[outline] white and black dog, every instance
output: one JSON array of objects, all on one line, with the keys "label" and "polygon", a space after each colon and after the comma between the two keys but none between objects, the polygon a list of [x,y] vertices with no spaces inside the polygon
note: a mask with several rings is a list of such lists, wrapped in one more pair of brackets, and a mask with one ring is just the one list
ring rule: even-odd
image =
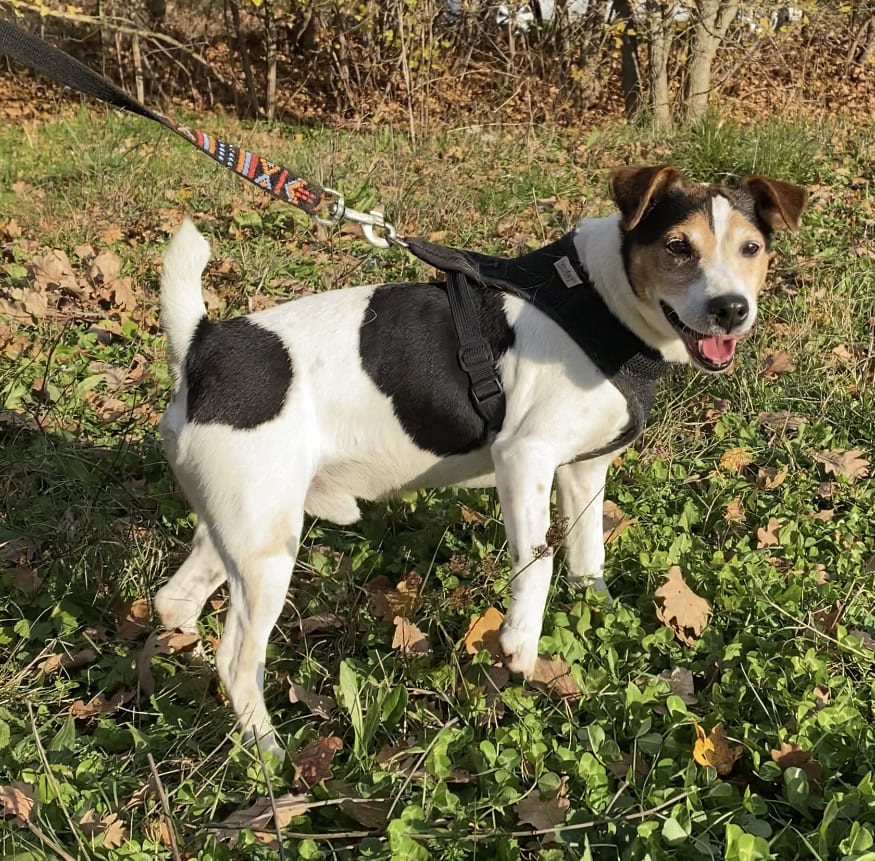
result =
[{"label": "white and black dog", "polygon": [[649,364],[688,363],[716,372],[731,365],[736,343],[752,330],[768,266],[768,247],[775,229],[797,229],[807,198],[803,188],[759,177],[746,177],[734,189],[685,183],[671,166],[618,168],[611,176],[610,191],[620,215],[580,220],[553,266],[569,296],[591,294],[602,313],[590,335],[602,344],[591,350],[561,313],[550,315],[522,296],[484,286],[473,288],[478,322],[490,344],[505,397],[498,431],[486,434],[458,361],[458,346],[444,284],[384,284],[320,293],[241,318],[208,322],[201,296],[201,274],[209,259],[209,245],[190,222],[184,223],[163,256],[161,309],[175,391],[161,428],[170,464],[200,519],[190,556],[154,600],[164,625],[191,631],[209,595],[227,579],[231,600],[216,664],[243,730],[281,755],[262,696],[267,640],[282,608],[295,563],[305,513],[347,525],[360,518],[358,499],[377,500],[409,489],[439,486],[497,487],[512,561],[511,597],[500,638],[510,668],[525,675],[533,671],[553,567],[545,545],[554,477],[560,513],[571,526],[565,539],[568,569],[575,583],[603,588],[602,498],[607,466],[638,432],[653,395],[634,400],[643,387],[607,370],[613,345],[631,341]]}]

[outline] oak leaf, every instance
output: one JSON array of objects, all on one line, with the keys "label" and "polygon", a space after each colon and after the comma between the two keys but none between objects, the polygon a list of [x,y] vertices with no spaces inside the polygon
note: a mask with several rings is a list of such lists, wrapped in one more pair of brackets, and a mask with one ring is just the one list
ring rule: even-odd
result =
[{"label": "oak leaf", "polygon": [[150,619],[150,609],[148,600],[144,598],[139,598],[124,603],[116,612],[117,625],[116,630],[119,639],[126,640],[135,640],[147,634],[151,630]]},{"label": "oak leaf", "polygon": [[226,832],[236,832],[244,828],[254,831],[264,831],[271,827],[274,819],[273,810],[275,805],[277,814],[277,820],[274,824],[280,828],[287,826],[291,820],[298,816],[305,814],[310,808],[310,802],[307,796],[289,793],[284,795],[276,797],[273,806],[269,797],[258,798],[254,804],[248,808],[232,813],[213,827]]},{"label": "oak leaf", "polygon": [[175,631],[166,632],[152,631],[137,655],[136,662],[140,687],[145,696],[150,696],[154,693],[155,687],[154,677],[151,670],[151,660],[157,656],[192,651],[200,641],[199,635],[195,633],[186,633]]},{"label": "oak leaf", "polygon": [[18,824],[23,826],[27,825],[37,801],[36,791],[27,784],[19,783],[0,787],[0,810],[3,816],[13,816]]},{"label": "oak leaf", "polygon": [[740,523],[745,521],[746,517],[741,499],[740,497],[736,496],[727,505],[724,516],[725,520],[732,523]]},{"label": "oak leaf", "polygon": [[58,249],[52,249],[36,255],[32,259],[28,268],[29,278],[35,290],[43,291],[49,288],[69,289],[74,292],[79,290],[77,280],[65,251]]},{"label": "oak leaf", "polygon": [[757,477],[757,482],[760,487],[766,490],[774,490],[781,486],[787,477],[789,470],[788,466],[785,465],[779,469],[772,467],[768,467],[759,469]]},{"label": "oak leaf", "polygon": [[694,705],[698,703],[698,698],[695,693],[694,678],[692,673],[688,668],[675,667],[672,671],[665,670],[660,674],[660,678],[666,681],[672,694],[676,695],[687,705]]},{"label": "oak leaf", "polygon": [[397,649],[404,654],[425,654],[429,652],[430,648],[427,636],[415,625],[401,616],[394,617],[395,630],[391,647]]},{"label": "oak leaf", "polygon": [[807,423],[808,419],[804,416],[792,413],[788,411],[776,411],[772,412],[760,412],[758,415],[758,422],[774,434],[784,434],[790,432],[796,431],[803,425]]},{"label": "oak leaf", "polygon": [[97,837],[102,836],[101,846],[106,849],[116,849],[123,845],[127,839],[124,825],[116,813],[111,813],[102,817],[94,811],[88,810],[79,821],[80,827],[85,835],[92,841]]},{"label": "oak leaf", "polygon": [[770,518],[766,527],[757,529],[757,548],[760,549],[779,544],[778,531],[783,524],[781,521],[775,518]]},{"label": "oak leaf", "polygon": [[296,787],[309,789],[332,777],[330,764],[334,757],[343,747],[342,740],[334,735],[314,740],[293,755],[292,760],[297,772],[295,783]]},{"label": "oak leaf", "polygon": [[468,654],[475,655],[485,648],[493,658],[502,659],[503,653],[499,641],[499,635],[504,616],[499,610],[489,607],[483,615],[472,620],[464,639],[464,646]]},{"label": "oak leaf", "polygon": [[792,360],[788,351],[783,349],[776,352],[770,353],[765,357],[761,371],[761,376],[767,379],[774,379],[781,374],[795,371],[796,367]]},{"label": "oak leaf", "polygon": [[869,475],[869,462],[864,458],[861,450],[851,450],[837,449],[835,450],[823,450],[814,455],[815,461],[822,464],[826,473],[844,477],[851,483]]},{"label": "oak leaf", "polygon": [[325,719],[329,719],[336,708],[336,702],[332,697],[316,694],[309,691],[293,682],[290,682],[289,697],[289,701],[293,703],[299,702],[305,706],[315,716],[321,717]]},{"label": "oak leaf", "polygon": [[698,723],[693,723],[697,737],[693,749],[694,759],[701,765],[714,767],[720,776],[726,776],[731,773],[737,760],[742,754],[744,750],[743,745],[731,746],[722,724],[718,723],[707,736],[704,730]]},{"label": "oak leaf", "polygon": [[603,504],[603,539],[606,544],[610,543],[616,540],[623,531],[633,524],[637,523],[637,518],[627,518],[617,504],[610,500],[605,500]]},{"label": "oak leaf", "polygon": [[[375,615],[387,622],[393,622],[396,616],[408,618],[421,608],[422,602],[420,591],[422,583],[421,579],[418,575],[411,573],[393,588],[387,577],[375,578],[366,587],[372,598]],[[384,588],[384,581],[388,588]]]},{"label": "oak leaf", "polygon": [[89,648],[87,648],[73,654],[64,653],[50,656],[38,664],[37,668],[47,674],[51,674],[61,670],[69,670],[76,669],[91,663],[95,660],[97,656],[95,651]]},{"label": "oak leaf", "polygon": [[739,473],[753,461],[745,447],[736,447],[728,450],[721,456],[719,463],[720,469],[727,472]]},{"label": "oak leaf", "polygon": [[683,643],[690,646],[694,645],[697,639],[708,623],[712,612],[710,603],[693,592],[686,584],[679,566],[672,566],[666,575],[664,584],[655,591],[655,597],[663,602],[657,608],[657,616],[664,624],[675,632],[675,636]]},{"label": "oak leaf", "polygon": [[514,809],[517,815],[519,824],[528,824],[539,830],[549,829],[563,823],[570,805],[569,799],[562,797],[555,798],[545,801],[541,800],[537,792],[533,792],[516,804]]},{"label": "oak leaf", "polygon": [[564,698],[579,699],[582,694],[581,690],[570,674],[569,666],[562,656],[555,658],[545,654],[539,656],[536,660],[533,672],[530,678],[531,682],[543,684],[551,691]]},{"label": "oak leaf", "polygon": [[339,616],[332,613],[324,613],[302,618],[299,623],[300,632],[303,636],[311,633],[325,631],[342,627],[343,623]]},{"label": "oak leaf", "polygon": [[780,767],[782,772],[791,767],[797,767],[804,771],[808,778],[810,786],[815,792],[819,792],[819,780],[822,775],[823,769],[820,763],[812,759],[812,753],[804,750],[797,742],[784,742],[779,749],[770,750],[772,760]]},{"label": "oak leaf", "polygon": [[70,709],[70,714],[77,719],[86,720],[96,716],[103,716],[111,714],[118,710],[123,704],[133,698],[135,691],[122,689],[108,699],[102,694],[98,694],[87,703],[82,700],[75,701]]}]

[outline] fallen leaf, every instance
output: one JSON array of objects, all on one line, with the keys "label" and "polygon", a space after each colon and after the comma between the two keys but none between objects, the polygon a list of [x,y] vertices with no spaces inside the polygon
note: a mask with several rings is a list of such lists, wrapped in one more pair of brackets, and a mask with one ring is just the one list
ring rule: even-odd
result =
[{"label": "fallen leaf", "polygon": [[297,684],[290,681],[289,697],[289,701],[293,703],[301,703],[314,715],[326,719],[330,718],[336,708],[336,703],[334,699],[328,696],[319,695],[309,691]]},{"label": "fallen leaf", "polygon": [[815,580],[815,585],[823,585],[830,581],[830,575],[825,566],[821,562],[814,565],[814,571],[816,575]]},{"label": "fallen leaf", "polygon": [[466,505],[460,503],[460,513],[463,521],[470,524],[482,524],[486,522],[486,516]]},{"label": "fallen leaf", "polygon": [[[672,566],[666,575],[664,584],[655,591],[655,597],[663,602],[657,608],[657,616],[666,626],[674,630],[676,637],[683,643],[692,646],[708,623],[712,612],[710,602],[691,591],[684,581],[680,566]],[[693,631],[691,636],[687,631]]]},{"label": "fallen leaf", "polygon": [[779,539],[777,533],[783,523],[779,520],[775,518],[770,518],[766,527],[757,529],[757,548],[760,549],[778,544]]},{"label": "fallen leaf", "polygon": [[15,586],[32,596],[40,590],[43,580],[32,567],[25,565],[15,567],[12,572],[12,580]]},{"label": "fallen leaf", "polygon": [[782,772],[791,767],[801,768],[808,777],[810,787],[816,792],[820,792],[819,781],[823,771],[821,764],[811,758],[811,752],[805,750],[796,742],[784,742],[779,749],[770,750],[772,760],[780,767]]},{"label": "fallen leaf", "polygon": [[835,602],[831,607],[819,609],[813,612],[812,617],[814,621],[822,626],[825,633],[831,636],[835,633],[837,626],[843,615],[844,611],[844,605],[840,602]]},{"label": "fallen leaf", "polygon": [[131,690],[121,689],[108,700],[103,694],[99,694],[86,703],[82,700],[75,701],[70,709],[70,714],[77,719],[86,720],[96,716],[112,714],[125,703],[134,697],[135,691]]},{"label": "fallen leaf", "polygon": [[829,689],[822,686],[816,686],[813,691],[815,702],[815,712],[824,708],[829,704],[830,698],[830,693]]},{"label": "fallen leaf", "polygon": [[86,648],[74,654],[65,653],[57,655],[51,655],[40,663],[36,668],[48,674],[52,674],[60,670],[69,670],[76,669],[91,663],[97,658],[96,652],[90,648]]},{"label": "fallen leaf", "polygon": [[741,523],[745,521],[746,517],[740,496],[734,497],[727,506],[725,511],[724,518],[727,522]]},{"label": "fallen leaf", "polygon": [[619,779],[627,779],[631,767],[633,770],[633,777],[637,780],[643,780],[650,774],[650,765],[646,757],[640,754],[633,756],[632,754],[621,751],[620,755],[621,757],[620,761],[605,763],[605,767]]},{"label": "fallen leaf", "polygon": [[858,629],[848,630],[848,635],[855,637],[861,644],[863,648],[875,651],[875,639],[870,634]]},{"label": "fallen leaf", "polygon": [[430,648],[427,636],[416,626],[401,616],[394,617],[395,630],[392,645],[392,649],[397,649],[404,654],[425,654],[429,652]]},{"label": "fallen leaf", "polygon": [[721,456],[719,463],[719,468],[724,471],[728,472],[739,473],[753,461],[745,447],[736,447],[728,450]]},{"label": "fallen leaf", "polygon": [[0,787],[0,806],[3,816],[12,816],[20,826],[27,826],[36,803],[36,791],[27,784],[18,783]]},{"label": "fallen leaf", "polygon": [[386,825],[392,805],[391,800],[371,799],[345,799],[340,806],[341,810],[348,816],[365,828],[372,829],[381,829]]},{"label": "fallen leaf", "polygon": [[616,540],[623,531],[633,524],[637,523],[637,518],[626,518],[624,514],[617,504],[610,500],[604,500],[603,507],[603,539],[606,544],[610,543]]},{"label": "fallen leaf", "polygon": [[21,305],[26,314],[38,319],[45,317],[49,314],[48,300],[44,294],[31,289],[27,289],[21,292]]},{"label": "fallen leaf", "polygon": [[539,830],[553,828],[563,822],[570,806],[568,799],[561,797],[543,801],[537,792],[533,792],[515,805],[514,809],[517,815],[519,824],[528,824]]},{"label": "fallen leaf", "polygon": [[277,812],[277,820],[274,824],[280,828],[284,828],[296,817],[307,813],[310,808],[310,802],[307,796],[289,793],[275,798],[273,806],[269,797],[260,798],[250,807],[233,813],[214,826],[217,829],[236,832],[244,828],[255,831],[264,831],[270,827],[274,819],[273,810],[274,804]]},{"label": "fallen leaf", "polygon": [[9,539],[0,542],[0,561],[8,562],[20,565],[30,562],[35,556],[37,549],[30,539],[23,537]]},{"label": "fallen leaf", "polygon": [[332,774],[330,764],[335,755],[341,750],[343,745],[341,739],[333,735],[323,738],[316,739],[294,754],[292,761],[297,770],[295,785],[303,788],[310,789],[324,780],[331,778]]},{"label": "fallen leaf", "polygon": [[814,455],[814,460],[822,464],[826,473],[845,477],[851,484],[859,479],[868,476],[869,472],[868,468],[869,462],[864,458],[862,450],[851,450],[838,449],[834,450],[824,450]]},{"label": "fallen leaf", "polygon": [[504,616],[500,611],[494,608],[488,608],[483,615],[472,620],[463,642],[467,653],[475,656],[483,649],[487,650],[493,658],[500,659],[504,656],[499,643],[499,635]]},{"label": "fallen leaf", "polygon": [[368,590],[372,598],[375,615],[385,621],[392,622],[397,615],[409,619],[422,605],[422,600],[420,595],[421,579],[418,575],[412,573],[400,581],[395,588],[390,588],[385,590],[376,588]]},{"label": "fallen leaf", "polygon": [[822,509],[810,515],[812,519],[827,522],[834,520],[835,509]]},{"label": "fallen leaf", "polygon": [[762,488],[766,490],[774,490],[781,486],[785,480],[790,469],[785,465],[779,469],[768,467],[759,469],[757,477],[757,484]]},{"label": "fallen leaf", "polygon": [[165,632],[153,631],[149,636],[137,655],[136,661],[139,683],[143,695],[150,696],[155,692],[155,683],[151,668],[151,660],[157,656],[192,651],[200,641],[199,635],[195,633],[185,633],[174,631]]},{"label": "fallen leaf", "polygon": [[677,667],[670,671],[665,669],[660,675],[660,678],[667,681],[671,693],[681,698],[684,703],[688,705],[695,705],[699,702],[695,693],[693,673],[688,669]]},{"label": "fallen leaf", "polygon": [[342,627],[343,623],[339,616],[331,613],[327,613],[306,617],[300,620],[299,627],[302,635],[306,635],[312,633],[320,631],[325,631]]},{"label": "fallen leaf", "polygon": [[139,598],[124,603],[116,612],[117,628],[117,636],[123,640],[135,640],[147,634],[151,630],[150,619],[150,609],[148,600],[144,598]]},{"label": "fallen leaf", "polygon": [[119,275],[122,263],[121,258],[111,250],[105,249],[99,252],[92,262],[88,270],[87,275],[90,281],[98,287],[115,280]]},{"label": "fallen leaf", "polygon": [[65,252],[59,249],[52,249],[36,255],[32,259],[28,267],[28,276],[35,290],[44,291],[49,288],[69,289],[75,292],[79,290],[78,284],[70,262]]},{"label": "fallen leaf", "polygon": [[718,723],[707,736],[700,724],[693,722],[697,738],[694,744],[693,754],[696,761],[703,766],[711,766],[715,768],[719,776],[728,776],[732,771],[735,763],[742,754],[744,750],[743,746],[731,746],[722,724]]},{"label": "fallen leaf", "polygon": [[107,244],[111,244],[121,239],[123,235],[121,228],[117,226],[115,226],[105,230],[101,235],[102,241]]},{"label": "fallen leaf", "polygon": [[780,350],[766,356],[764,360],[760,375],[767,379],[774,379],[781,374],[795,371],[796,367],[792,360],[788,351],[784,350]]},{"label": "fallen leaf", "polygon": [[808,420],[805,416],[794,414],[788,411],[777,411],[773,412],[760,412],[758,415],[758,420],[760,424],[773,433],[780,434],[798,430],[802,425],[806,424]]},{"label": "fallen leaf", "polygon": [[124,825],[116,813],[111,813],[101,817],[94,811],[88,810],[79,821],[79,825],[86,837],[92,840],[102,835],[101,847],[108,849],[117,849],[127,841]]},{"label": "fallen leaf", "polygon": [[540,655],[536,660],[533,672],[530,678],[530,682],[543,684],[551,691],[564,698],[579,699],[582,694],[581,690],[570,674],[569,666],[563,657],[552,658],[548,655]]}]

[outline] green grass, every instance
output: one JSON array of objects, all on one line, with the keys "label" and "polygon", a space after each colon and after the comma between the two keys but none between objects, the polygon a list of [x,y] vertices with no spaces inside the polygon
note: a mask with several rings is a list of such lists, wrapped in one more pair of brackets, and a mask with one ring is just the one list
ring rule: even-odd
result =
[{"label": "green grass", "polygon": [[[565,656],[582,695],[565,701],[513,678],[494,692],[485,653],[472,660],[460,645],[472,617],[505,602],[509,562],[493,493],[433,490],[364,509],[363,521],[347,529],[309,522],[288,605],[268,651],[267,701],[290,752],[332,734],[343,740],[330,780],[306,793],[316,805],[286,826],[285,858],[598,859],[871,859],[875,830],[874,655],[847,631],[875,632],[871,560],[875,551],[872,481],[830,480],[813,456],[825,448],[873,450],[873,317],[871,129],[843,125],[736,127],[713,119],[668,141],[628,127],[579,134],[521,128],[450,132],[412,146],[402,134],[253,129],[212,117],[202,125],[346,193],[359,210],[383,201],[403,235],[440,234],[451,243],[513,254],[568,230],[578,216],[606,213],[606,172],[617,163],[672,162],[702,181],[756,171],[815,187],[801,234],[781,237],[758,328],[732,374],[718,378],[680,371],[665,383],[645,438],[609,473],[608,493],[635,522],[608,549],[607,578],[617,602],[573,593],[559,569],[545,622],[541,650]],[[170,392],[156,312],[156,262],[170,232],[186,212],[211,234],[215,257],[208,279],[223,314],[305,290],[424,275],[425,271],[398,249],[376,253],[356,234],[316,231],[299,214],[251,189],[171,135],[142,122],[95,110],[52,123],[0,129],[0,298],[26,286],[26,266],[38,250],[63,248],[79,273],[88,267],[73,252],[83,242],[118,253],[139,301],[133,313],[72,301],[58,318],[0,321],[0,539],[4,544],[0,569],[0,786],[26,782],[40,797],[29,828],[11,815],[0,821],[0,856],[19,859],[56,858],[55,845],[76,859],[172,858],[163,806],[154,795],[138,800],[155,761],[182,858],[275,858],[278,850],[244,830],[232,849],[210,825],[266,796],[266,773],[277,797],[297,786],[293,765],[266,769],[240,746],[211,660],[225,605],[221,592],[203,623],[203,655],[158,655],[151,662],[155,693],[140,691],[136,659],[143,643],[116,634],[120,605],[152,594],[184,558],[194,523],[159,450],[156,422]],[[392,647],[393,625],[378,618],[364,585],[381,574],[396,582],[413,571],[421,578],[422,605],[410,618],[428,636],[431,654],[408,659]],[[681,645],[656,617],[654,591],[676,563],[694,591],[713,602],[714,615],[695,646]],[[729,777],[693,760],[694,721],[709,730],[719,722],[744,752]],[[562,792],[569,803],[563,830],[551,843],[518,819],[514,806],[532,794],[548,802]],[[779,770],[769,754],[784,742],[796,742],[823,767],[816,786],[801,769]],[[117,815],[126,829],[123,845],[112,849],[79,822],[86,813]],[[339,702],[327,720],[288,700],[289,680]],[[696,703],[685,705],[658,676],[675,666],[691,670],[697,683]],[[412,779],[376,762],[381,747],[406,744],[419,764]],[[394,813],[388,825],[361,824],[344,798],[372,798]],[[74,702],[132,691],[120,708],[102,716],[77,719]],[[775,434],[761,423],[759,413],[778,409],[806,416],[801,430]],[[144,376],[111,393],[95,362],[119,368],[149,366]],[[94,650],[88,665],[52,674],[38,668],[45,656]],[[788,349],[797,369],[771,380],[758,373],[766,352]],[[332,612],[342,623],[301,635],[298,619]],[[741,446],[752,462],[738,473],[721,466],[721,456]],[[608,767],[622,753],[637,757],[639,768],[618,778]],[[758,549],[756,532],[779,519],[778,544]],[[763,468],[788,469],[782,485],[768,490],[757,476]],[[842,604],[839,624],[826,629],[817,612]],[[738,497],[747,519],[730,523],[725,510]],[[824,508],[835,512],[829,521],[810,517]]]}]

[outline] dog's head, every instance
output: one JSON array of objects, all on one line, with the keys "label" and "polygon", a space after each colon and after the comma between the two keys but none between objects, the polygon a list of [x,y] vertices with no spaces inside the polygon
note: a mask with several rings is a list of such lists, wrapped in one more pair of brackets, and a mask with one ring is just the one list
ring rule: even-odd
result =
[{"label": "dog's head", "polygon": [[768,266],[768,250],[775,231],[784,228],[796,231],[807,200],[807,192],[798,186],[757,176],[747,176],[734,188],[682,183],[678,172],[670,166],[626,167],[615,170],[610,177],[611,196],[619,209],[624,264],[632,289],[649,311],[648,315],[660,329],[674,333],[683,343],[693,363],[708,371],[723,371],[732,364],[736,343],[750,332],[756,319],[758,294],[764,283]]}]

